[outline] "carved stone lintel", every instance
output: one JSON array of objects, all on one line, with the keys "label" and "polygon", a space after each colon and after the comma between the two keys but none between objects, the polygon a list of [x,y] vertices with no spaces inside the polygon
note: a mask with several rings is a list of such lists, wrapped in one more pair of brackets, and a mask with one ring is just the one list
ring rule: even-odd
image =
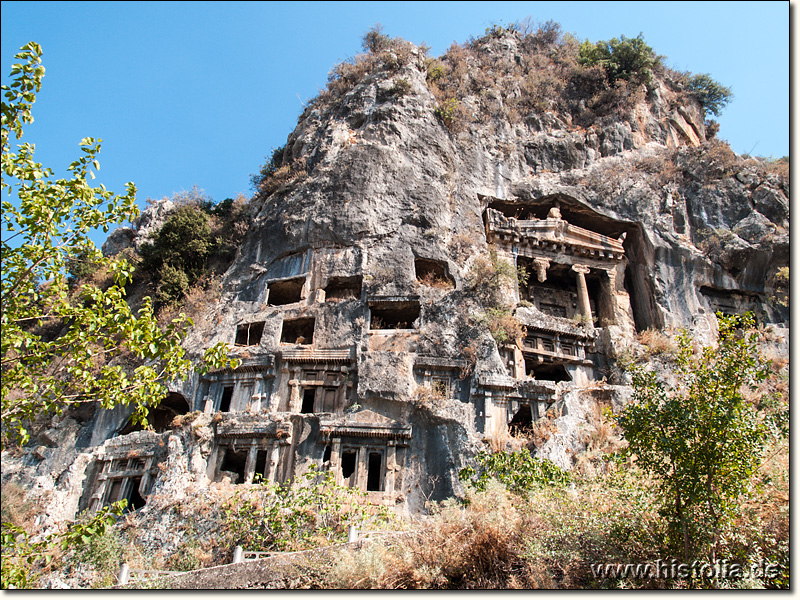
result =
[{"label": "carved stone lintel", "polygon": [[539,257],[534,259],[534,267],[536,271],[537,277],[539,282],[543,282],[546,281],[547,275],[547,270],[550,265],[550,260],[544,258]]}]

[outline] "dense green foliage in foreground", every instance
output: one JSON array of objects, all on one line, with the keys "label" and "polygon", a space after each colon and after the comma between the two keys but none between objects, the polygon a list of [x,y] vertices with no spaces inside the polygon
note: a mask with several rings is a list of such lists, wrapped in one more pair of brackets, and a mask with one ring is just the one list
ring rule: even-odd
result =
[{"label": "dense green foliage in foreground", "polygon": [[778,415],[760,415],[756,407],[744,399],[744,390],[754,389],[770,375],[769,366],[759,355],[757,336],[752,315],[728,317],[719,314],[719,344],[715,347],[705,347],[699,354],[695,354],[690,336],[685,332],[677,337],[676,372],[678,383],[669,386],[651,370],[636,368],[633,374],[634,398],[617,420],[629,445],[628,452],[635,457],[638,465],[657,479],[663,499],[661,512],[668,522],[668,536],[672,549],[687,562],[705,554],[713,564],[723,536],[736,516],[740,498],[748,491],[768,440],[769,426],[775,426]]},{"label": "dense green foliage in foreground", "polygon": [[[25,142],[12,149],[12,137],[22,140],[24,125],[33,122],[32,109],[44,75],[40,45],[31,42],[15,57],[23,61],[11,68],[12,84],[2,87],[2,190],[17,199],[2,201],[2,286],[0,322],[2,326],[2,442],[27,442],[30,428],[38,417],[59,414],[67,407],[89,401],[97,401],[105,408],[134,404],[136,421],[145,422],[149,407],[158,403],[166,394],[165,380],[185,378],[194,367],[180,343],[191,322],[183,313],[161,328],[148,297],[136,312],[125,299],[126,288],[134,269],[125,258],[104,258],[89,237],[94,228],[108,232],[111,226],[128,221],[138,215],[134,185],[129,183],[126,195],[118,196],[101,186],[91,187],[101,142],[87,137],[80,142],[81,156],[69,165],[70,178],[55,178],[53,171],[34,160],[34,146]],[[106,268],[110,280],[107,286],[88,282],[73,290],[70,269],[89,261],[95,269]],[[220,368],[228,363],[224,343],[207,349],[201,368]]]}]

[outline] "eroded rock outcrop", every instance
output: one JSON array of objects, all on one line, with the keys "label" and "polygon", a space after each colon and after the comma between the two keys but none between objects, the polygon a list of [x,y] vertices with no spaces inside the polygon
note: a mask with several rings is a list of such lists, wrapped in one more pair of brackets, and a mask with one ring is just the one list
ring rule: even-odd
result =
[{"label": "eroded rock outcrop", "polygon": [[[548,417],[555,425],[538,452],[568,469],[585,442],[581,434],[600,405],[617,408],[631,395],[615,363],[642,330],[688,328],[703,342],[715,339],[717,312],[755,311],[760,322],[788,332],[788,309],[775,300],[778,270],[788,264],[788,184],[755,161],[738,158],[723,143],[706,141],[702,107],[665,73],[632,92],[629,105],[588,118],[585,100],[572,112],[535,108],[521,114],[522,79],[512,77],[524,51],[519,34],[511,32],[475,41],[463,63],[487,82],[458,96],[456,116],[448,115],[434,88],[424,54],[403,42],[389,58],[375,57],[360,78],[333,87],[305,110],[283,150],[281,180],[267,181],[251,203],[254,219],[224,280],[222,297],[207,305],[185,343],[196,356],[213,343],[226,341],[243,364],[235,371],[220,371],[172,384],[171,416],[197,411],[196,435],[169,433],[166,417],[146,441],[125,433],[126,412],[98,414],[84,428],[101,427],[105,434],[78,458],[61,456],[61,467],[85,472],[84,482],[52,472],[43,475],[80,488],[80,509],[127,498],[180,494],[223,480],[239,485],[254,478],[287,482],[313,464],[336,471],[336,480],[367,491],[371,500],[419,511],[426,502],[461,492],[457,473],[483,444]],[[148,225],[142,221],[137,233],[123,229],[111,236],[105,251],[138,244]],[[49,450],[36,449],[24,459],[29,469],[49,470]],[[508,277],[491,290],[486,283],[520,267],[526,269],[527,282]],[[125,468],[111,448],[130,439]],[[169,207],[159,205],[146,219],[162,217]],[[58,439],[69,447],[73,432]]]}]

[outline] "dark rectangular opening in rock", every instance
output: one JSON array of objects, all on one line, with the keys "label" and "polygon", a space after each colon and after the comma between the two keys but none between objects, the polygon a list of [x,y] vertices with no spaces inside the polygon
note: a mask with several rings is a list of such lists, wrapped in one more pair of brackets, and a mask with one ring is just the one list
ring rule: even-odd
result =
[{"label": "dark rectangular opening in rock", "polygon": [[524,268],[529,274],[527,286],[520,286],[520,300],[530,302],[542,312],[551,316],[566,318],[572,318],[577,312],[577,283],[576,274],[570,271],[570,267],[563,265],[551,265],[546,272],[546,278],[544,282],[539,281],[533,260],[523,257],[518,257],[518,266]]},{"label": "dark rectangular opening in rock", "polygon": [[348,484],[352,487],[356,469],[356,451],[352,450],[347,450],[342,453],[341,458],[341,468],[343,479],[348,481]]},{"label": "dark rectangular opening in rock", "polygon": [[234,388],[235,387],[231,386],[224,387],[222,396],[220,401],[219,412],[229,412],[233,395]]},{"label": "dark rectangular opening in rock", "polygon": [[127,508],[132,511],[144,507],[146,503],[145,499],[140,495],[139,488],[143,477],[139,476],[130,479],[127,497],[128,503]]},{"label": "dark rectangular opening in rock", "polygon": [[247,346],[256,345],[260,343],[263,333],[265,322],[255,322],[253,323],[242,324],[237,327],[235,345],[240,346]]},{"label": "dark rectangular opening in rock", "polygon": [[258,450],[256,458],[255,469],[254,473],[258,478],[262,479],[266,476],[266,472],[267,458],[268,452],[265,450]]},{"label": "dark rectangular opening in rock", "polygon": [[314,414],[316,392],[316,388],[306,388],[303,393],[303,400],[302,402],[301,413],[306,414]]},{"label": "dark rectangular opening in rock", "polygon": [[268,304],[274,306],[292,304],[301,300],[302,290],[305,283],[305,277],[292,279],[270,282],[268,286],[269,291]]},{"label": "dark rectangular opening in rock", "polygon": [[509,431],[513,433],[524,433],[531,430],[533,420],[531,406],[524,403],[515,414],[509,424]]},{"label": "dark rectangular opening in rock", "polygon": [[281,343],[296,344],[302,344],[309,345],[313,343],[313,339],[315,320],[314,318],[302,318],[292,320],[284,321],[281,334]]},{"label": "dark rectangular opening in rock", "polygon": [[326,445],[324,451],[322,460],[324,464],[325,463],[331,460],[331,458],[332,450],[331,445]]},{"label": "dark rectangular opening in rock", "polygon": [[609,294],[608,285],[604,285],[600,278],[606,276],[596,274],[593,272],[586,276],[587,289],[590,301],[590,308],[595,321],[602,326],[612,324],[613,318],[612,303],[613,301]]},{"label": "dark rectangular opening in rock", "polygon": [[354,299],[360,299],[362,291],[362,276],[353,276],[351,277],[331,277],[328,282],[325,288],[325,300],[333,302]]},{"label": "dark rectangular opening in rock", "polygon": [[557,382],[562,381],[571,381],[572,379],[564,365],[559,363],[537,363],[535,359],[525,356],[525,371],[527,376],[539,380],[544,380]]},{"label": "dark rectangular opening in rock", "polygon": [[431,386],[434,391],[438,394],[445,396],[449,394],[450,386],[450,379],[447,377],[433,377],[431,381]]},{"label": "dark rectangular opening in rock", "polygon": [[386,304],[370,305],[370,329],[376,330],[387,329],[412,329],[416,327],[414,322],[419,319],[420,313],[420,307],[418,302],[410,301],[408,302],[399,302],[391,304]]},{"label": "dark rectangular opening in rock", "polygon": [[382,483],[382,453],[378,452],[370,452],[368,456],[367,489],[367,491],[381,491]]},{"label": "dark rectangular opening in rock", "polygon": [[420,283],[425,286],[442,288],[449,288],[453,287],[453,282],[447,271],[446,263],[430,259],[416,258],[414,263],[416,279]]},{"label": "dark rectangular opening in rock", "polygon": [[228,472],[237,475],[237,477],[232,477],[232,483],[244,483],[245,479],[245,470],[247,459],[247,451],[234,451],[228,448],[225,453],[220,470]]},{"label": "dark rectangular opening in rock", "polygon": [[752,312],[758,323],[763,320],[759,305],[762,301],[757,295],[750,295],[744,294],[736,290],[728,290],[709,287],[711,286],[700,286],[700,292],[706,300],[710,309],[715,313],[720,312],[725,316],[741,315],[747,312]]}]

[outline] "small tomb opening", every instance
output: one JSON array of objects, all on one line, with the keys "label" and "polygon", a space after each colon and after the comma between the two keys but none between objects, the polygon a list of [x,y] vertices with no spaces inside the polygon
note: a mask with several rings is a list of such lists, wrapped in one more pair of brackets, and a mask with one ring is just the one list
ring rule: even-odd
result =
[{"label": "small tomb opening", "polygon": [[225,453],[220,469],[222,471],[231,474],[231,483],[245,483],[245,471],[248,451],[235,451],[229,448]]},{"label": "small tomb opening", "polygon": [[265,450],[258,450],[257,452],[254,475],[254,479],[256,477],[263,479],[266,473],[267,459],[268,452]]},{"label": "small tomb opening", "polygon": [[257,345],[260,343],[263,333],[265,323],[263,322],[257,322],[242,324],[237,327],[235,345],[238,346],[248,346]]},{"label": "small tomb opening", "polygon": [[329,462],[331,459],[332,452],[332,448],[330,444],[325,447],[322,460],[324,464],[325,463]]},{"label": "small tomb opening", "polygon": [[[157,406],[149,409],[147,419],[148,424],[157,433],[163,433],[169,429],[172,423],[173,419],[177,416],[189,413],[190,409],[189,405],[184,396],[176,392],[170,392]],[[117,435],[125,435],[137,431],[145,429],[140,423],[134,423],[130,420]]]},{"label": "small tomb opening", "polygon": [[354,486],[357,454],[355,450],[345,450],[341,456],[341,470],[343,479],[347,481],[350,487]]},{"label": "small tomb opening", "polygon": [[435,260],[420,258],[416,258],[414,263],[416,278],[419,283],[426,286],[440,288],[452,288],[454,283],[447,270],[446,264]]},{"label": "small tomb opening", "polygon": [[511,433],[518,434],[524,433],[531,430],[533,422],[532,410],[530,405],[524,403],[515,414],[509,424],[509,430]]},{"label": "small tomb opening", "polygon": [[564,365],[559,363],[538,363],[534,360],[531,360],[526,357],[526,375],[535,379],[558,382],[563,381],[567,382],[573,380]]},{"label": "small tomb opening", "polygon": [[[121,500],[127,500],[127,511],[137,510],[146,505],[146,500],[140,491],[145,471],[145,459],[137,457],[129,459],[114,459],[110,464],[106,463],[107,467],[101,467],[101,471],[105,470],[109,477],[105,484],[105,489],[102,495],[102,506],[109,505]],[[94,508],[100,507],[95,503]]]},{"label": "small tomb opening", "polygon": [[303,393],[303,397],[301,411],[302,414],[314,414],[316,392],[316,388],[306,388]]},{"label": "small tomb opening", "polygon": [[145,506],[146,502],[144,498],[140,494],[139,490],[142,478],[140,475],[139,477],[131,478],[130,483],[130,488],[128,496],[128,502],[127,509],[130,511],[135,511]]},{"label": "small tomb opening", "polygon": [[760,308],[760,301],[757,295],[752,295],[744,294],[736,290],[729,290],[714,288],[707,286],[701,286],[700,291],[707,302],[710,309],[715,313],[720,312],[726,316],[740,315],[749,312],[753,313],[757,323],[763,320],[763,312]]},{"label": "small tomb opening", "polygon": [[368,453],[367,478],[367,491],[381,491],[382,485],[382,469],[383,457],[381,452],[373,451]]},{"label": "small tomb opening", "polygon": [[349,277],[330,277],[325,288],[325,298],[326,302],[335,302],[347,300],[358,299],[361,297],[362,289],[362,278],[360,275]]},{"label": "small tomb opening", "polygon": [[444,396],[448,396],[450,391],[450,378],[448,377],[438,376],[440,377],[431,377],[431,386],[433,391],[438,395]]},{"label": "small tomb opening", "polygon": [[291,304],[298,302],[302,299],[302,291],[305,284],[305,277],[270,282],[268,286],[269,291],[268,304],[274,306]]},{"label": "small tomb opening", "polygon": [[225,386],[223,390],[222,396],[220,401],[219,410],[221,412],[228,412],[230,411],[233,394],[234,390],[234,386]]},{"label": "small tomb opening", "polygon": [[388,303],[370,304],[370,330],[399,329],[415,329],[415,322],[420,318],[420,306],[418,301],[407,301],[405,302],[396,302]]},{"label": "small tomb opening", "polygon": [[315,318],[302,318],[284,321],[281,334],[281,343],[294,344],[300,344],[309,345],[313,343],[313,338],[315,322]]}]

